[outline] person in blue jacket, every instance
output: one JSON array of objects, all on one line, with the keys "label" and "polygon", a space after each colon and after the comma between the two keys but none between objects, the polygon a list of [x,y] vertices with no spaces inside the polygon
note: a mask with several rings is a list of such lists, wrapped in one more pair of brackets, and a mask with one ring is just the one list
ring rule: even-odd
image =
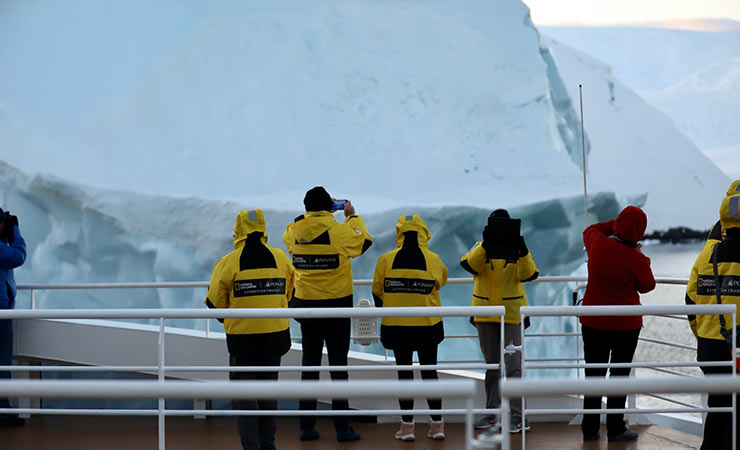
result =
[{"label": "person in blue jacket", "polygon": [[[17,217],[5,212],[0,207],[0,267],[0,309],[13,309],[16,295],[16,286],[14,278],[13,269],[22,265],[26,257],[26,247],[25,242],[20,233]],[[0,366],[10,366],[12,362],[12,319],[0,319]],[[0,427],[9,427],[20,426],[24,424],[24,420],[13,414],[0,413]],[[0,409],[11,407],[7,398],[0,398]],[[12,378],[10,372],[0,370],[0,380]]]}]

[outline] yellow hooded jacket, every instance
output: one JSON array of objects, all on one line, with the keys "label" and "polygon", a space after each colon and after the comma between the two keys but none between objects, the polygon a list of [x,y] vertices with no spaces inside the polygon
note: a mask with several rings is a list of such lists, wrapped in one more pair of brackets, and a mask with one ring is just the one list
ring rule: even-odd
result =
[{"label": "yellow hooded jacket", "polygon": [[359,256],[367,250],[372,243],[372,238],[368,232],[361,217],[356,215],[348,217],[344,223],[336,222],[332,213],[328,211],[312,211],[298,217],[293,223],[289,224],[283,235],[283,240],[290,254],[296,271],[295,298],[302,300],[326,300],[347,297],[353,295],[352,273],[350,259]]},{"label": "yellow hooded jacket", "polygon": [[[396,240],[398,248],[384,254],[378,259],[375,270],[372,288],[373,295],[376,299],[376,305],[387,307],[408,307],[441,306],[439,290],[446,284],[448,276],[448,270],[438,255],[428,249],[428,241],[431,235],[424,221],[417,215],[399,217],[396,226]],[[413,231],[417,232],[418,247],[424,259],[423,267],[410,268],[396,260],[404,242],[404,232]],[[381,325],[402,326],[431,326],[440,322],[442,317],[384,317],[381,321]]]},{"label": "yellow hooded jacket", "polygon": [[[529,251],[525,256],[520,256],[516,263],[508,262],[504,259],[488,259],[481,242],[477,242],[472,249],[461,258],[461,265],[474,275],[474,287],[472,299],[472,306],[498,306],[502,305],[506,307],[504,323],[519,324],[521,320],[519,312],[521,306],[527,306],[527,300],[523,282],[531,281],[537,278],[539,272]],[[474,322],[500,322],[500,318],[496,316],[474,316]]]},{"label": "yellow hooded jacket", "polygon": [[[687,288],[685,300],[686,304],[718,304],[715,292],[714,269],[712,261],[712,254],[716,245],[718,253],[718,273],[721,285],[722,304],[731,304],[740,305],[740,194],[729,195],[723,199],[720,209],[720,222],[727,235],[721,240],[712,238],[711,234],[693,266]],[[724,340],[718,315],[688,315],[691,330],[697,338]],[[732,315],[725,315],[725,322],[728,330],[732,327]],[[740,325],[740,316],[735,323]]]},{"label": "yellow hooded jacket", "polygon": [[[294,284],[294,270],[288,258],[282,250],[267,246],[264,215],[260,209],[239,212],[234,227],[234,250],[217,261],[211,278],[205,304],[212,308],[287,308]],[[232,319],[226,318],[224,324],[226,333],[233,335],[272,333],[289,329],[289,318],[264,318],[254,319],[242,318]],[[249,235],[256,232],[262,232],[261,236],[257,234]]]}]

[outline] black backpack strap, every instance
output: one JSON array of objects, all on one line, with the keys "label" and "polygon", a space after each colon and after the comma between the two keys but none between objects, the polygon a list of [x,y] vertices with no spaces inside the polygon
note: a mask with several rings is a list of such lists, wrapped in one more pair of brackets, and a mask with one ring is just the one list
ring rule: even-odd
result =
[{"label": "black backpack strap", "polygon": [[[714,246],[711,258],[713,267],[714,276],[715,292],[717,299],[717,304],[720,305],[722,304],[721,297],[721,286],[719,282],[718,268],[717,257],[717,251],[719,243]],[[726,330],[726,325],[724,315],[720,313],[719,318],[722,333]]]}]

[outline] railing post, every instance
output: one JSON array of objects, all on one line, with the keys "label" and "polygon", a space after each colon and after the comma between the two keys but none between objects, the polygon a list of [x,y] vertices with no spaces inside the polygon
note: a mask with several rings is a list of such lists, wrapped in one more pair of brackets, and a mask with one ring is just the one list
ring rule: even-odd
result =
[{"label": "railing post", "polygon": [[[505,334],[504,330],[505,326],[505,317],[503,314],[500,318],[500,346],[499,353],[500,351],[499,366],[499,382],[506,378],[506,365],[505,361],[506,349]],[[504,412],[502,408],[499,414],[499,421],[503,421],[503,416]]]},{"label": "railing post", "polygon": [[[165,379],[164,367],[165,363],[165,317],[160,317],[160,326],[158,344],[158,382],[163,383]],[[165,398],[158,398],[158,434],[159,450],[165,450],[165,417],[164,413],[165,407]]]},{"label": "railing post", "polygon": [[[732,316],[733,325],[732,328],[732,355],[731,362],[732,366],[731,372],[733,377],[737,377],[737,369],[736,365],[737,357],[737,336],[736,329],[737,325],[736,318],[737,310]],[[737,436],[737,428],[736,424],[737,414],[737,393],[733,391],[732,396],[732,449],[736,448]],[[719,290],[719,287],[715,288]]]},{"label": "railing post", "polygon": [[[18,407],[21,409],[34,408],[41,409],[41,398],[37,397],[20,397],[18,400]],[[35,380],[40,380],[43,374],[39,371],[22,371],[17,374],[18,379]],[[21,365],[40,366],[40,362],[27,360],[26,358],[18,358],[18,364]],[[18,416],[25,419],[31,417],[31,413],[19,413]]]},{"label": "railing post", "polygon": [[[629,394],[627,398],[628,398],[628,408],[636,408],[636,394]],[[627,420],[630,425],[634,425],[638,424],[638,419],[636,414],[630,414],[627,416]],[[630,368],[629,379],[636,379],[636,368]]]},{"label": "railing post", "polygon": [[501,409],[501,419],[502,428],[501,426],[502,440],[502,450],[510,450],[511,448],[510,435],[509,431],[510,425],[510,400],[508,396],[502,396]]},{"label": "railing post", "polygon": [[[210,318],[206,318],[205,335],[207,337],[209,337],[210,331],[210,324],[211,320]],[[207,289],[206,291],[206,297],[207,295]]]},{"label": "railing post", "polygon": [[468,450],[472,449],[473,433],[473,415],[472,411],[474,407],[474,397],[470,397],[466,399],[465,430],[465,449]]},{"label": "railing post", "polygon": [[[524,319],[526,318],[526,314],[521,315],[520,330],[520,361],[522,380],[526,380],[525,357],[525,349],[524,338],[525,332]],[[522,450],[526,449],[526,430],[524,430],[526,422],[526,401],[525,396],[521,396],[522,422]],[[510,432],[508,428],[501,431],[507,434]]]},{"label": "railing post", "polygon": [[33,289],[31,289],[31,308],[32,310],[36,309],[36,300],[35,292],[37,292]]}]

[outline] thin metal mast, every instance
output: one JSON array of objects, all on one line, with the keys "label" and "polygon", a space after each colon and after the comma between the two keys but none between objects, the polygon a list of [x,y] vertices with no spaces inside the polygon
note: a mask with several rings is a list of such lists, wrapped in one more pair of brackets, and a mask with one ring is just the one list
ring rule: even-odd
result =
[{"label": "thin metal mast", "polygon": [[584,205],[585,228],[589,226],[588,215],[588,208],[587,185],[586,160],[585,143],[584,121],[583,112],[583,103],[582,84],[579,84],[580,110],[581,130],[582,152],[583,174]]}]

